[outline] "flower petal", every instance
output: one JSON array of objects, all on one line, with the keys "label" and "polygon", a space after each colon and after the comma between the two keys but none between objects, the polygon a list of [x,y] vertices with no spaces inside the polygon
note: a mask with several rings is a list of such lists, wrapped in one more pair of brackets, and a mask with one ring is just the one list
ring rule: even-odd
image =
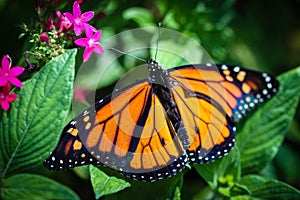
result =
[{"label": "flower petal", "polygon": [[83,61],[86,62],[90,57],[93,51],[93,49],[91,48],[87,48],[84,50],[83,57]]},{"label": "flower petal", "polygon": [[82,34],[82,30],[83,26],[81,25],[74,24],[74,31],[77,37],[78,36]]},{"label": "flower petal", "polygon": [[17,87],[21,88],[22,86],[22,82],[18,79],[14,77],[9,77],[9,82]]},{"label": "flower petal", "polygon": [[6,101],[2,101],[1,104],[2,109],[4,110],[8,110],[10,106],[8,102]]},{"label": "flower petal", "polygon": [[75,22],[74,17],[71,13],[67,12],[65,13],[64,14],[64,15],[70,22],[74,24]]},{"label": "flower petal", "polygon": [[0,86],[4,86],[7,85],[8,81],[8,79],[4,76],[0,76]]},{"label": "flower petal", "polygon": [[89,25],[91,30],[93,31],[91,32],[97,32],[97,29],[94,27],[88,24],[86,25]]},{"label": "flower petal", "polygon": [[6,100],[9,102],[11,102],[15,100],[18,96],[17,94],[10,94],[6,96]]},{"label": "flower petal", "polygon": [[95,29],[96,30],[94,27],[88,24],[84,24],[84,27],[85,33],[87,37],[88,39],[89,37],[89,39],[93,37],[93,33]]},{"label": "flower petal", "polygon": [[93,37],[94,41],[99,41],[101,37],[102,33],[102,31],[100,30],[98,30]]},{"label": "flower petal", "polygon": [[94,52],[98,54],[103,54],[104,52],[104,50],[100,44],[99,43],[99,47],[98,44],[96,48],[94,48]]},{"label": "flower petal", "polygon": [[86,38],[78,38],[80,39],[76,39],[74,42],[76,45],[84,47],[88,46],[88,40],[90,39]]},{"label": "flower petal", "polygon": [[73,5],[73,14],[75,17],[80,16],[81,16],[81,10],[78,2],[76,0]]},{"label": "flower petal", "polygon": [[11,66],[11,57],[10,59],[9,55],[4,55],[2,59],[2,68],[5,70],[9,70]]},{"label": "flower petal", "polygon": [[10,75],[14,76],[18,76],[22,74],[24,72],[25,68],[18,66],[11,68],[10,73]]},{"label": "flower petal", "polygon": [[56,10],[55,13],[58,19],[59,19],[64,16],[62,14],[61,11],[57,10]]},{"label": "flower petal", "polygon": [[82,14],[82,22],[86,22],[90,21],[93,17],[94,16],[94,12],[92,11],[88,11],[90,12],[86,12]]},{"label": "flower petal", "polygon": [[8,95],[11,90],[11,86],[12,85],[8,84],[4,86],[2,90],[2,92],[6,97]]}]

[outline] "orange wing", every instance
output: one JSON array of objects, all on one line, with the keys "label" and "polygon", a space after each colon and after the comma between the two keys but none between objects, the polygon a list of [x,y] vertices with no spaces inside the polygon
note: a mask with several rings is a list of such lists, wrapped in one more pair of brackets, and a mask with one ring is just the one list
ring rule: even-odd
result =
[{"label": "orange wing", "polygon": [[[70,157],[77,158],[86,158],[83,163],[102,164],[115,168],[134,178],[139,172],[145,174],[148,172],[159,171],[155,174],[161,174],[160,171],[165,173],[164,176],[170,176],[172,172],[173,167],[168,170],[167,165],[181,165],[177,168],[176,173],[182,169],[185,165],[183,156],[185,150],[182,145],[160,101],[157,96],[153,93],[151,85],[146,81],[127,87],[116,92],[100,101],[77,117],[67,125],[63,131],[62,136],[69,139],[60,139],[60,141],[70,141],[58,145],[58,148],[69,146],[69,148],[64,148],[64,155],[60,156],[61,161],[61,165],[53,165],[57,169],[63,169],[68,168],[65,163],[74,165],[68,161]],[[51,156],[46,162],[47,166],[51,166]],[[53,155],[59,155],[60,149],[56,149]],[[149,175],[150,180],[156,178]],[[79,153],[82,155],[73,155]]]},{"label": "orange wing", "polygon": [[245,115],[248,110],[255,107],[255,105],[272,97],[277,92],[278,82],[272,77],[267,74],[253,71],[234,66],[203,64],[198,65],[192,65],[182,66],[169,70],[170,74],[170,81],[173,82],[173,95],[182,118],[183,123],[186,128],[191,144],[187,152],[191,162],[201,163],[210,162],[228,153],[234,145],[235,141],[235,122],[237,122]]},{"label": "orange wing", "polygon": [[176,83],[173,88],[173,95],[175,100],[183,122],[190,140],[191,144],[187,151],[190,161],[198,163],[210,162],[228,153],[234,145],[235,127],[230,117],[231,110],[227,101],[228,99],[224,98],[227,92],[223,84],[223,78],[217,70],[201,70],[191,66],[190,68],[184,68],[170,71],[171,82]]},{"label": "orange wing", "polygon": [[80,136],[86,148],[90,151],[93,156],[106,165],[111,166],[118,166],[121,170],[131,172],[131,171],[138,172],[152,171],[163,167],[174,161],[174,159],[180,157],[184,151],[180,142],[175,132],[166,115],[161,103],[157,96],[152,91],[151,85],[147,82],[145,82],[113,94],[111,100],[105,100],[98,105],[100,109],[97,109],[95,120],[91,121],[91,130],[85,132],[89,134]]}]

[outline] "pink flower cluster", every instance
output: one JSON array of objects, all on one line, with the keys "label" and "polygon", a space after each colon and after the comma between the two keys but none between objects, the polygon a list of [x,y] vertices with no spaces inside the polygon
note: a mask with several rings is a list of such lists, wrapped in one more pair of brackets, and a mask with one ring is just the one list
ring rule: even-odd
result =
[{"label": "pink flower cluster", "polygon": [[22,67],[18,66],[11,68],[11,59],[8,55],[4,55],[2,59],[2,65],[0,69],[0,104],[3,110],[8,110],[10,106],[9,103],[13,101],[17,98],[17,94],[11,94],[11,85],[13,85],[20,88],[22,87],[22,82],[18,79],[15,77],[20,75],[26,70]]},{"label": "pink flower cluster", "polygon": [[[59,11],[56,11],[55,15],[58,20],[54,23],[52,19],[53,17],[51,14],[48,18],[46,22],[43,22],[46,31],[52,30],[54,27],[58,29],[57,33],[59,36],[62,32],[66,33],[73,29],[76,36],[80,36],[84,30],[86,37],[82,38],[75,39],[74,43],[78,46],[85,47],[83,57],[83,61],[86,62],[90,57],[93,51],[98,54],[103,54],[104,50],[99,43],[102,33],[102,31],[95,28],[88,23],[94,16],[94,12],[92,11],[81,13],[81,10],[79,4],[84,1],[75,1],[73,5],[73,14],[67,12],[63,14]],[[46,32],[40,34],[40,40],[47,43],[49,46],[49,38]]]},{"label": "pink flower cluster", "polygon": [[75,34],[78,36],[82,34],[82,30],[86,31],[85,32],[86,38],[81,38],[77,39],[74,41],[76,45],[80,46],[85,48],[83,56],[83,61],[86,62],[90,57],[93,51],[98,54],[103,54],[104,50],[103,49],[99,43],[100,37],[101,39],[102,31],[98,30],[89,24],[86,23],[91,20],[94,16],[94,12],[91,11],[81,14],[81,10],[78,1],[75,1],[73,5],[73,14],[69,13],[68,12],[64,13],[65,17],[73,24]]}]

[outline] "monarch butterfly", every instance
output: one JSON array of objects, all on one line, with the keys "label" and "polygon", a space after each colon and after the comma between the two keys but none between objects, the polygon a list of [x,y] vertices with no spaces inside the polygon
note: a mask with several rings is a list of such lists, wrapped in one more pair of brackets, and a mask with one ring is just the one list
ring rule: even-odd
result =
[{"label": "monarch butterfly", "polygon": [[179,172],[188,164],[198,163],[199,164],[211,162],[227,154],[234,147],[236,131],[235,125],[246,113],[257,105],[271,98],[278,90],[279,84],[275,78],[268,74],[223,64],[203,64],[179,66],[165,71],[153,60],[147,61],[148,69],[148,78],[138,81],[115,92],[105,97],[83,112],[65,126],[57,146],[43,164],[48,168],[54,170],[63,170],[73,168],[77,166],[89,164],[109,166],[131,178],[146,181],[154,181],[175,175]]}]

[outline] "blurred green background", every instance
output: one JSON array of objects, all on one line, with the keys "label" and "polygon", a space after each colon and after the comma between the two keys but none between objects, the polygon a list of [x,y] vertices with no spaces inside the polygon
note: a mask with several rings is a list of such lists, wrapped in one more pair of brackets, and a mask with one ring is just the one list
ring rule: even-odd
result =
[{"label": "blurred green background", "polygon": [[[111,34],[134,28],[149,26],[156,26],[159,22],[163,22],[163,27],[173,29],[188,35],[200,43],[217,62],[240,65],[269,72],[276,75],[300,65],[300,0],[261,1],[257,0],[240,0],[190,1],[168,0],[154,1],[150,0],[144,1],[130,0],[114,1],[101,1],[91,0],[84,3],[81,8],[86,11],[96,8],[95,12],[104,12],[106,17],[93,22],[98,29],[103,29],[105,38],[105,30],[109,30]],[[1,14],[0,23],[2,27],[0,33],[1,55],[8,54],[12,57],[14,65],[22,58],[24,39],[18,39],[20,32],[18,25],[24,22],[28,23],[37,17],[32,1],[14,0],[0,0],[0,10]],[[300,189],[300,184],[298,171],[300,164],[300,114],[299,107],[295,119],[277,156],[263,172],[269,176],[276,178]],[[183,200],[186,195],[196,194],[199,187],[195,182],[192,169],[185,177],[182,193]],[[76,189],[82,180],[70,175],[71,178],[65,183]],[[73,7],[71,2],[69,8]]]}]

